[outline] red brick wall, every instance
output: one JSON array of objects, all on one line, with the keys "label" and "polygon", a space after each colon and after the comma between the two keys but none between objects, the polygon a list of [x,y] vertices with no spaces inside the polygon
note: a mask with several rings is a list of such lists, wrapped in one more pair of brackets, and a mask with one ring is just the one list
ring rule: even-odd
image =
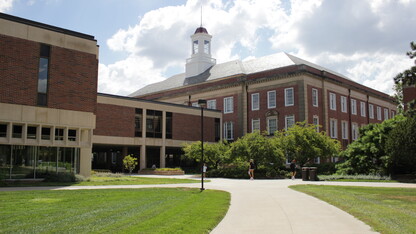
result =
[{"label": "red brick wall", "polygon": [[407,103],[415,99],[416,99],[416,87],[407,87],[403,88],[403,101],[405,104],[405,110],[407,110]]},{"label": "red brick wall", "polygon": [[118,105],[101,104],[97,104],[96,119],[96,128],[94,131],[94,135],[112,136],[125,137],[134,137],[135,125],[135,108],[130,107],[116,106]]},{"label": "red brick wall", "polygon": [[[201,117],[199,116],[182,114],[180,113],[172,113],[173,123],[173,132],[172,136],[174,140],[195,141],[201,140]],[[204,117],[204,141],[215,142],[215,118]]]},{"label": "red brick wall", "polygon": [[[95,112],[97,93],[97,83],[98,61],[95,55],[77,51],[51,46],[49,66],[48,103],[47,107],[61,109],[92,112]],[[37,106],[37,95],[38,71],[40,52],[40,43],[2,35],[0,35],[0,62],[1,66],[0,81],[0,102],[15,104]]]}]

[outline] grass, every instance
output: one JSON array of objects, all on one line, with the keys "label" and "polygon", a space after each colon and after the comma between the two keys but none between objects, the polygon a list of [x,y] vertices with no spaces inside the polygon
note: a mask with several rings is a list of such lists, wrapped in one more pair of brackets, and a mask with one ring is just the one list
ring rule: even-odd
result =
[{"label": "grass", "polygon": [[200,180],[186,179],[159,178],[140,177],[134,176],[135,177],[121,175],[117,176],[111,175],[102,175],[102,174],[98,176],[94,175],[90,177],[87,181],[73,182],[18,182],[8,183],[0,186],[15,186],[19,187],[32,186],[85,186],[108,185],[137,185],[160,184],[169,184],[192,183],[200,183]]},{"label": "grass", "polygon": [[289,187],[295,190],[311,195],[331,204],[351,214],[369,225],[375,230],[382,233],[416,233],[416,189],[408,188],[386,188],[366,187],[334,186],[312,185],[295,185]]},{"label": "grass", "polygon": [[224,191],[208,190],[201,192],[197,189],[179,188],[153,188],[149,189],[117,189],[95,190],[55,190],[7,192],[0,192],[0,232],[5,233],[207,233],[219,223],[227,212],[230,202],[230,194]]}]

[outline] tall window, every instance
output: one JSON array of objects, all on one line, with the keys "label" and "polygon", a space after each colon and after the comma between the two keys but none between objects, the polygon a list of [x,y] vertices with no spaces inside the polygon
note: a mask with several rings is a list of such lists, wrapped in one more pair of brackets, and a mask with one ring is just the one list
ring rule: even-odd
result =
[{"label": "tall window", "polygon": [[198,45],[198,40],[194,40],[196,41],[193,41],[193,54],[199,53],[198,52],[198,48],[199,50]]},{"label": "tall window", "polygon": [[366,117],[366,103],[364,102],[360,102],[360,112],[362,117]]},{"label": "tall window", "polygon": [[269,135],[273,135],[277,130],[277,117],[273,116],[275,117],[271,117],[267,118],[267,128]]},{"label": "tall window", "polygon": [[210,42],[208,40],[204,40],[204,53],[209,54],[210,54]]},{"label": "tall window", "polygon": [[342,132],[342,139],[348,139],[348,123],[347,121],[343,121],[341,122]]},{"label": "tall window", "polygon": [[377,120],[382,120],[381,109],[381,107],[377,106]]},{"label": "tall window", "polygon": [[395,117],[395,113],[392,109],[391,114],[391,118],[394,118]]},{"label": "tall window", "polygon": [[146,113],[146,137],[155,138],[162,138],[162,111],[151,110],[147,110]]},{"label": "tall window", "polygon": [[389,112],[387,108],[384,108],[384,120],[390,119],[389,118]]},{"label": "tall window", "polygon": [[295,119],[294,115],[288,115],[290,116],[285,116],[285,128],[286,130],[295,124]]},{"label": "tall window", "polygon": [[271,108],[276,108],[276,91],[268,91],[268,106],[269,110]]},{"label": "tall window", "polygon": [[226,97],[228,98],[224,98],[224,111],[225,115],[227,113],[233,113],[233,97]]},{"label": "tall window", "polygon": [[318,90],[313,88],[312,91],[312,104],[314,107],[318,107]]},{"label": "tall window", "polygon": [[48,85],[49,71],[50,46],[42,44],[41,43],[40,51],[40,55],[38,75],[38,90],[37,101],[37,105],[42,106],[46,106],[47,104]]},{"label": "tall window", "polygon": [[355,99],[351,99],[351,114],[356,115],[357,113],[357,103]]},{"label": "tall window", "polygon": [[216,100],[208,100],[207,103],[207,109],[216,109]]},{"label": "tall window", "polygon": [[68,129],[68,141],[76,141],[77,139],[77,130],[75,129]]},{"label": "tall window", "polygon": [[336,110],[336,97],[335,93],[330,93],[329,99],[330,97],[330,103],[329,103],[331,111],[332,110]]},{"label": "tall window", "polygon": [[41,132],[41,139],[44,140],[50,140],[51,138],[51,128],[49,127],[43,127],[42,125]]},{"label": "tall window", "polygon": [[285,106],[293,106],[294,104],[294,93],[293,88],[286,88],[285,91]]},{"label": "tall window", "polygon": [[347,97],[343,96],[341,96],[341,112],[346,113],[347,113]]},{"label": "tall window", "polygon": [[231,140],[235,139],[233,137],[233,123],[231,122],[225,122],[224,125],[224,138],[227,140]]},{"label": "tall window", "polygon": [[373,104],[369,104],[369,117],[370,119],[374,119],[374,108]]},{"label": "tall window", "polygon": [[220,120],[219,118],[215,118],[215,140],[217,143],[220,139],[221,135],[221,129]]},{"label": "tall window", "polygon": [[36,139],[37,137],[37,127],[35,126],[27,126],[27,139]]},{"label": "tall window", "polygon": [[142,109],[136,108],[135,111],[135,137],[142,137],[142,120],[143,122],[142,115]]},{"label": "tall window", "polygon": [[333,138],[337,138],[337,120],[335,119],[330,119],[330,137]]},{"label": "tall window", "polygon": [[7,133],[8,125],[6,124],[0,124],[0,137],[5,137],[3,138],[7,137]]},{"label": "tall window", "polygon": [[255,93],[251,95],[251,100],[252,110],[259,110],[259,93]]},{"label": "tall window", "polygon": [[64,129],[62,128],[55,128],[55,140],[59,141],[63,141],[64,139]]},{"label": "tall window", "polygon": [[318,131],[319,133],[319,117],[315,115],[313,117],[313,124],[315,125],[317,133]]},{"label": "tall window", "polygon": [[172,139],[173,131],[173,116],[172,112],[166,112],[166,138],[168,139]]},{"label": "tall window", "polygon": [[260,131],[260,119],[252,119],[252,132],[259,131]]},{"label": "tall window", "polygon": [[358,137],[358,124],[356,123],[352,123],[352,140],[356,140]]}]

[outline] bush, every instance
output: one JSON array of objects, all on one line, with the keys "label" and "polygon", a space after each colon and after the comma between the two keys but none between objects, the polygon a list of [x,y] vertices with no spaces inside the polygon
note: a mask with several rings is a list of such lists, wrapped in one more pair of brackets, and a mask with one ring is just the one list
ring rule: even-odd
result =
[{"label": "bush", "polygon": [[[241,179],[245,179],[249,178],[248,172],[248,168],[246,167],[233,167],[229,168],[226,168],[214,169],[207,171],[206,176],[209,177],[217,177],[228,178]],[[287,171],[279,169],[271,168],[260,167],[254,171],[254,178],[261,179],[279,179],[288,178],[289,176]]]},{"label": "bush", "polygon": [[314,164],[310,166],[313,167],[317,167],[317,174],[320,175],[330,175],[335,174],[337,170],[336,169],[336,164],[334,163],[323,163],[321,164]]},{"label": "bush", "polygon": [[42,173],[42,175],[37,174],[37,177],[44,178],[44,182],[77,182],[75,174],[71,173],[63,173],[45,172],[47,173]]},{"label": "bush", "polygon": [[391,180],[391,178],[390,176],[372,175],[342,175],[335,174],[331,175],[321,175],[319,176],[319,180],[323,180],[327,181],[334,180],[346,179],[357,180]]}]

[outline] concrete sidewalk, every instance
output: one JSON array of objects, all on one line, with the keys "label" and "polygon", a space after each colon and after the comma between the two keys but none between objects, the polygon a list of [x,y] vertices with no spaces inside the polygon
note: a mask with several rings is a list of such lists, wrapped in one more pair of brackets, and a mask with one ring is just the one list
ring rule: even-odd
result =
[{"label": "concrete sidewalk", "polygon": [[[370,227],[347,213],[329,204],[308,195],[293,190],[287,187],[296,184],[314,184],[335,185],[358,186],[393,187],[403,187],[416,188],[416,184],[359,182],[361,183],[349,182],[306,182],[299,180],[255,180],[217,179],[211,179],[210,183],[204,183],[206,189],[214,189],[227,191],[231,193],[231,205],[225,217],[211,233],[313,233],[374,233]],[[0,188],[0,191],[60,189],[68,190],[79,189],[136,188],[161,187],[189,187],[200,188],[200,183],[195,184],[146,185],[87,186],[56,187],[6,188]],[[183,178],[178,175],[173,178]]]}]

